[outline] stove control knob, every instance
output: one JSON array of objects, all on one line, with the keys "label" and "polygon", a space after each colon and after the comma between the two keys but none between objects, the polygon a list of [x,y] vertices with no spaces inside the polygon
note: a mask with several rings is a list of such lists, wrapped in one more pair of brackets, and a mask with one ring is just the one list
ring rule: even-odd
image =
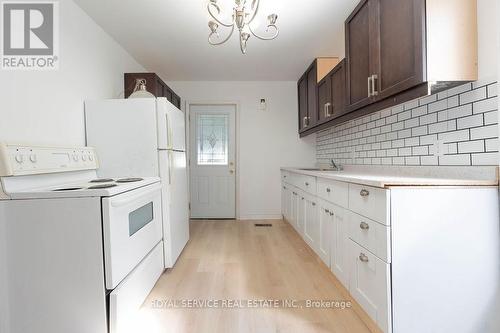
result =
[{"label": "stove control knob", "polygon": [[82,155],[82,161],[84,161],[85,162],[87,158],[86,155]]},{"label": "stove control knob", "polygon": [[24,159],[24,156],[21,154],[17,154],[15,157],[16,162],[20,164],[23,163]]},{"label": "stove control knob", "polygon": [[76,162],[78,162],[79,158],[79,156],[75,154],[73,156],[73,160]]},{"label": "stove control knob", "polygon": [[95,160],[94,159],[92,155],[89,155],[89,160],[91,161]]},{"label": "stove control knob", "polygon": [[31,154],[30,156],[30,160],[32,163],[36,163],[37,161],[37,155],[35,154]]}]

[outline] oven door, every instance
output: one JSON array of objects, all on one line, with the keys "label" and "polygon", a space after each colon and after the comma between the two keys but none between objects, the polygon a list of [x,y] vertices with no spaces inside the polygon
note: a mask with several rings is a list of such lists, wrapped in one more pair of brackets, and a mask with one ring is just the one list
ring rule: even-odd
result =
[{"label": "oven door", "polygon": [[113,289],[140,263],[162,238],[161,184],[157,183],[115,196],[102,199],[105,269],[106,289]]}]

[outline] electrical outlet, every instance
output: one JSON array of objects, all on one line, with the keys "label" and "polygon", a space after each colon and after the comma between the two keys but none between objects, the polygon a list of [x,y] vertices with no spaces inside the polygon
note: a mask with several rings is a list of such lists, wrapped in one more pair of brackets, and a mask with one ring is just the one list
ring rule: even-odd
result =
[{"label": "electrical outlet", "polygon": [[448,153],[448,148],[444,140],[436,140],[430,148],[430,150],[431,154],[438,157],[443,156]]}]

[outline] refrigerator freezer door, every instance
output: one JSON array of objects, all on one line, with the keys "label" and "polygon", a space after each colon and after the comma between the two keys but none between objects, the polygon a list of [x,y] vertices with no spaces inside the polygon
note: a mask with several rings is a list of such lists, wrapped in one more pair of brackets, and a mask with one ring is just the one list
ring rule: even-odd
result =
[{"label": "refrigerator freezer door", "polygon": [[185,151],[185,114],[168,101],[166,98],[157,98],[157,114],[158,136],[158,149],[164,149],[180,151]]},{"label": "refrigerator freezer door", "polygon": [[156,99],[144,99],[114,100],[89,101],[85,102],[86,137],[88,145],[96,148],[100,166],[98,173],[100,177],[137,177],[158,176],[157,132],[153,129],[157,127],[155,111]]},{"label": "refrigerator freezer door", "polygon": [[162,178],[163,186],[162,198],[163,202],[163,227],[165,255],[165,268],[173,267],[180,254],[187,243],[189,239],[189,220],[188,187],[186,161],[186,156],[184,152],[166,151],[159,151],[160,169],[160,177]]}]

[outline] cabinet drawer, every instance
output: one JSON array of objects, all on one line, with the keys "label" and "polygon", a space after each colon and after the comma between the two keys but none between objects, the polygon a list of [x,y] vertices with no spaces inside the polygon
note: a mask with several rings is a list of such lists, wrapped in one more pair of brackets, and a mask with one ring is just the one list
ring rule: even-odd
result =
[{"label": "cabinet drawer", "polygon": [[391,298],[390,275],[390,265],[381,260],[374,255],[357,244],[353,241],[349,239],[349,262],[350,266],[349,285],[350,293],[368,314],[378,325],[383,332],[391,332],[390,322],[391,324]]},{"label": "cabinet drawer", "polygon": [[348,184],[331,180],[324,179],[318,178],[317,183],[317,194],[320,198],[340,206],[343,207],[348,207]]},{"label": "cabinet drawer", "polygon": [[378,223],[355,213],[349,211],[348,215],[349,231],[349,237],[356,242],[374,254],[379,258],[388,263],[391,263],[390,240],[390,227]]},{"label": "cabinet drawer", "polygon": [[390,194],[389,190],[353,184],[349,184],[349,209],[361,215],[369,218],[385,225],[390,225],[389,212],[390,198]]},{"label": "cabinet drawer", "polygon": [[316,185],[316,178],[312,176],[302,175],[297,175],[296,184],[297,187],[306,192],[313,195],[316,195],[316,190],[317,192]]}]

